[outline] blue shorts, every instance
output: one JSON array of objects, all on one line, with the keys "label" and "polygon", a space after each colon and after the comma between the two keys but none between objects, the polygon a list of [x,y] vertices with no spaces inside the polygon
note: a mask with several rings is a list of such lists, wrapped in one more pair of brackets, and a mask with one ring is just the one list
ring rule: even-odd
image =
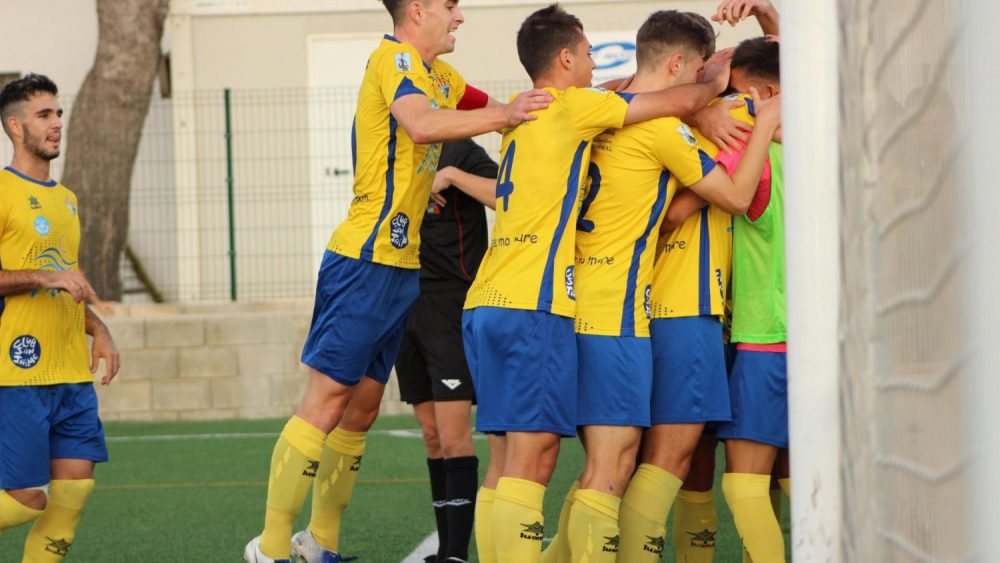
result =
[{"label": "blue shorts", "polygon": [[733,416],[731,422],[720,426],[717,433],[718,439],[742,439],[768,444],[781,448],[787,448],[789,443],[788,424],[786,353],[738,350],[730,383]]},{"label": "blue shorts", "polygon": [[366,375],[383,384],[387,382],[401,343],[407,313],[419,294],[419,270],[404,269],[350,258],[326,250],[319,272],[312,323],[301,357],[303,363],[343,385],[354,386]]},{"label": "blue shorts", "polygon": [[545,312],[487,307],[481,307],[463,312],[463,342],[478,401],[476,425],[478,431],[487,433],[516,432],[544,432],[575,437],[577,416],[577,356],[574,319]]},{"label": "blue shorts", "polygon": [[705,423],[730,420],[730,399],[721,324],[717,317],[707,316],[653,319],[650,324],[651,339],[653,350],[653,382],[651,398],[651,424]]},{"label": "blue shorts", "polygon": [[652,351],[649,337],[623,337],[576,334],[579,371],[577,412],[577,426],[595,425],[648,427],[650,423],[650,395],[652,383]]},{"label": "blue shorts", "polygon": [[98,417],[97,397],[92,383],[39,386],[0,387],[0,489],[11,490],[42,486],[50,481],[50,459],[79,459],[106,463],[108,455],[102,423]]}]

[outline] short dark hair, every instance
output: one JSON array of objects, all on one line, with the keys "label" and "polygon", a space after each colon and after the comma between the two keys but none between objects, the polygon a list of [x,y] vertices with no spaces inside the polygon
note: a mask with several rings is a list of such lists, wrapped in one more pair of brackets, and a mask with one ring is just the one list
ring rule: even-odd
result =
[{"label": "short dark hair", "polygon": [[637,65],[640,70],[658,63],[660,59],[672,49],[687,49],[708,58],[715,50],[715,33],[710,23],[701,15],[691,12],[680,12],[676,10],[663,10],[652,13],[637,31]]},{"label": "short dark hair", "polygon": [[572,49],[580,41],[583,25],[577,17],[566,12],[557,2],[531,14],[522,24],[517,35],[517,47],[519,59],[531,79],[534,80],[549,68],[554,57],[564,48]]},{"label": "short dark hair", "polygon": [[[414,0],[380,0],[388,11],[392,19],[394,25],[401,23],[404,17],[406,6]],[[425,0],[418,0],[422,2]]]},{"label": "short dark hair", "polygon": [[780,50],[778,42],[766,37],[757,37],[742,41],[735,50],[731,63],[731,69],[742,69],[750,77],[769,81],[780,82]]},{"label": "short dark hair", "polygon": [[46,93],[56,97],[58,89],[54,82],[44,75],[30,73],[19,79],[6,83],[0,91],[0,120],[5,131],[7,127],[6,121],[15,105],[21,102],[26,102],[40,93]]}]

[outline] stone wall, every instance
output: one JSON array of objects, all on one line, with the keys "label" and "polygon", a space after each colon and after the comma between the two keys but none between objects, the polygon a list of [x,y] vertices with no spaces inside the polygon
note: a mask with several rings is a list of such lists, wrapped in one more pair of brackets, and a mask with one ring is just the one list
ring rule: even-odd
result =
[{"label": "stone wall", "polygon": [[[195,420],[286,417],[293,413],[305,386],[308,370],[298,361],[311,318],[311,302],[292,301],[264,304],[168,305],[111,305],[103,316],[121,352],[121,371],[109,387],[97,385],[103,420]],[[399,401],[397,386],[393,377],[383,398],[382,412],[388,414],[408,412],[408,407]]]}]

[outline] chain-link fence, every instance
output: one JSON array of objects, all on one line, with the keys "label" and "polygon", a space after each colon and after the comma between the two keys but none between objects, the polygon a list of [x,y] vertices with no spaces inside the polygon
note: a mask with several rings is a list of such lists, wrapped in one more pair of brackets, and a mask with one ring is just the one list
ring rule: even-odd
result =
[{"label": "chain-link fence", "polygon": [[[133,173],[128,238],[130,253],[122,262],[128,300],[147,300],[155,292],[167,301],[254,300],[308,296],[314,291],[315,273],[332,229],[347,216],[353,181],[350,134],[356,102],[356,88],[245,90],[175,93],[167,100],[155,94],[146,120]],[[526,81],[476,84],[500,100],[530,86]],[[492,133],[476,139],[493,155],[498,154],[500,137]],[[72,127],[72,96],[61,96],[67,129]],[[0,143],[0,160],[9,162],[12,148],[8,142]],[[54,161],[53,176],[60,179],[64,159]],[[86,213],[86,201],[81,201],[81,214]]]}]

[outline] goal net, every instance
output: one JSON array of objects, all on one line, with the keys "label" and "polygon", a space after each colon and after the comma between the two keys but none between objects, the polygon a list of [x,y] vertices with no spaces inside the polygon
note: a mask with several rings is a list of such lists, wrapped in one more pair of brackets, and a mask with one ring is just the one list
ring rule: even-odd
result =
[{"label": "goal net", "polygon": [[969,203],[963,182],[965,138],[960,132],[965,104],[965,87],[962,12],[960,3],[949,0],[862,0],[839,3],[840,161],[840,339],[841,483],[842,491],[841,542],[844,561],[889,562],[947,562],[968,560],[971,552],[966,513],[968,462],[963,386],[969,358],[964,275],[967,240],[964,225]]}]

